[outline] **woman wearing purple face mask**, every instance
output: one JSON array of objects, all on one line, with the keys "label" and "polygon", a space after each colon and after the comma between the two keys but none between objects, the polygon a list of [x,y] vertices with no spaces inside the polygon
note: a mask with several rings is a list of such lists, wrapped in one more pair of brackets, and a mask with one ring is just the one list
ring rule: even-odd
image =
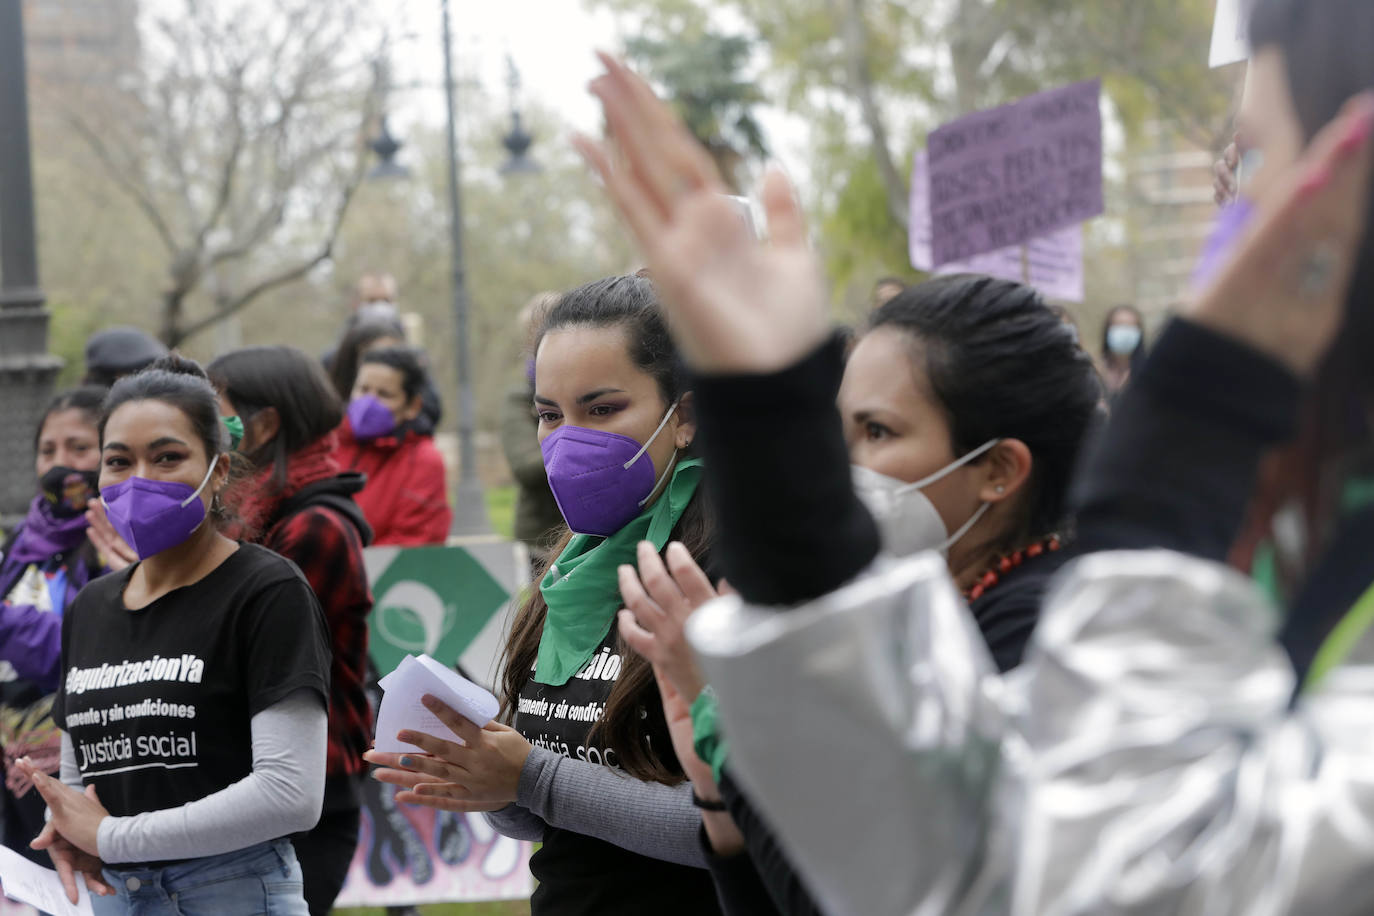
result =
[{"label": "woman wearing purple face mask", "polygon": [[713,532],[697,488],[702,467],[691,451],[696,432],[691,399],[651,283],[640,277],[616,277],[589,284],[563,295],[548,313],[536,343],[534,408],[548,480],[569,528],[553,550],[553,561],[515,621],[506,651],[502,721],[480,730],[441,706],[437,711],[465,746],[425,736],[406,737],[433,755],[369,754],[383,780],[405,788],[396,799],[456,811],[487,811],[494,826],[506,835],[543,841],[530,866],[540,883],[531,901],[533,914],[707,914],[720,912],[698,836],[703,821],[669,739],[661,700],[648,662],[627,647],[613,624],[622,606],[617,575],[646,541],[659,553],[676,540],[708,571]]},{"label": "woman wearing purple face mask", "polygon": [[40,487],[24,519],[0,549],[0,744],[5,750],[6,789],[3,796],[4,845],[46,866],[48,854],[30,849],[28,844],[43,826],[44,802],[28,778],[13,770],[13,758],[28,753],[48,774],[57,775],[60,755],[60,736],[49,714],[60,673],[60,634],[63,611],[89,579],[104,573],[104,564],[88,535],[87,507],[95,498],[99,452],[97,423],[106,390],[88,386],[58,395],[43,413],[35,439],[36,453],[35,471]]},{"label": "woman wearing purple face mask", "polygon": [[17,762],[47,803],[52,818],[32,844],[49,851],[73,903],[83,875],[97,914],[210,912],[306,913],[299,866],[287,836],[312,827],[320,814],[324,783],[330,652],[326,625],[313,592],[296,566],[264,548],[227,539],[216,527],[225,514],[218,499],[229,478],[228,436],[221,424],[217,395],[198,365],[172,355],[112,387],[100,423],[100,497],[110,524],[138,555],[138,563],[90,583],[64,612],[61,677],[52,717],[62,732],[61,781],[44,774],[28,757]]},{"label": "woman wearing purple face mask", "polygon": [[375,533],[374,544],[406,546],[441,544],[446,540],[451,519],[443,459],[430,434],[418,432],[414,425],[423,408],[423,393],[428,380],[417,350],[403,347],[384,347],[362,355],[345,421],[340,427],[340,460],[344,467],[364,473],[368,482],[355,499]]}]

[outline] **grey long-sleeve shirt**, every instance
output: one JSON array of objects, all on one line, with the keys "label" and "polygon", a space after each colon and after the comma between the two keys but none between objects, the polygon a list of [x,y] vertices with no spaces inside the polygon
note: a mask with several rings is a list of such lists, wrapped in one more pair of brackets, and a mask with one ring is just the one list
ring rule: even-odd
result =
[{"label": "grey long-sleeve shirt", "polygon": [[602,765],[572,759],[539,747],[531,749],[520,776],[516,802],[485,817],[498,832],[517,839],[541,840],[548,825],[594,837],[638,854],[686,866],[706,868],[706,860],[697,837],[701,824],[700,812],[692,805],[690,782],[673,787],[642,781]]}]

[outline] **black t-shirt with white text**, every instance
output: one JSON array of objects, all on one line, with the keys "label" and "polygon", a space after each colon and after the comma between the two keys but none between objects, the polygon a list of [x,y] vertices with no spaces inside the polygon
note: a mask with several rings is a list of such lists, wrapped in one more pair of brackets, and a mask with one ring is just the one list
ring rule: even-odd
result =
[{"label": "black t-shirt with white text", "polygon": [[178,807],[223,789],[252,773],[250,718],[303,687],[317,693],[327,705],[331,656],[326,622],[310,586],[295,565],[263,547],[242,543],[236,551],[198,582],[174,590],[138,610],[126,609],[122,596],[136,566],[92,581],[65,612],[62,629],[62,681],[53,705],[53,719],[69,734],[85,785],[94,785],[110,814],[120,816]]},{"label": "black t-shirt with white text", "polygon": [[[667,916],[705,916],[720,913],[710,872],[644,856],[593,837],[550,826],[545,829],[542,845],[531,857],[530,868],[539,883],[531,899],[531,912],[537,916],[624,916],[652,913]],[[587,741],[592,729],[603,715],[611,690],[621,674],[623,651],[614,622],[589,661],[562,686],[549,686],[529,679],[519,695],[514,726],[533,745],[576,760],[619,768],[615,749],[607,746],[600,734]],[[644,695],[654,708],[640,710],[646,738],[661,753],[672,754],[656,686],[651,685]],[[668,757],[674,767],[677,763],[675,756]]]}]

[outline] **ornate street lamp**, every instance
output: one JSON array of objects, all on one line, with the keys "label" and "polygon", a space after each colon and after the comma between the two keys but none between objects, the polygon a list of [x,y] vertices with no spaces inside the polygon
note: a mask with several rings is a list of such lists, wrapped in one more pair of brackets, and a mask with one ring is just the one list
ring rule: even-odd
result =
[{"label": "ornate street lamp", "polygon": [[[456,86],[454,82],[448,0],[442,0],[444,78],[447,118],[448,191],[449,195],[452,308],[455,330],[458,408],[459,468],[455,508],[450,534],[458,536],[489,535],[491,531],[482,487],[476,468],[475,411],[471,377],[470,300],[467,287],[464,250],[461,184],[461,158],[457,138]],[[502,141],[510,157],[499,169],[502,175],[538,173],[542,169],[526,155],[534,139],[523,129],[513,96],[518,86],[518,74],[511,63],[509,82],[512,93],[512,127]],[[370,178],[406,177],[410,171],[393,160],[402,143],[391,135],[384,115],[380,123],[379,135],[369,143],[381,161],[369,173]]]}]

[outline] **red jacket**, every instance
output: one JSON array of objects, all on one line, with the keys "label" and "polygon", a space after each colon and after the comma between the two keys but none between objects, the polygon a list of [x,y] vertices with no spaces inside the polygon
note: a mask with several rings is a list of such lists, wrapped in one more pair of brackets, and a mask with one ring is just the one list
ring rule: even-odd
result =
[{"label": "red jacket", "polygon": [[349,421],[345,420],[339,429],[339,460],[346,469],[361,471],[368,478],[365,487],[355,498],[374,532],[374,545],[418,546],[445,543],[450,527],[451,513],[447,497],[446,476],[443,458],[430,436],[407,432],[400,437],[383,437],[368,442],[354,439]]}]

